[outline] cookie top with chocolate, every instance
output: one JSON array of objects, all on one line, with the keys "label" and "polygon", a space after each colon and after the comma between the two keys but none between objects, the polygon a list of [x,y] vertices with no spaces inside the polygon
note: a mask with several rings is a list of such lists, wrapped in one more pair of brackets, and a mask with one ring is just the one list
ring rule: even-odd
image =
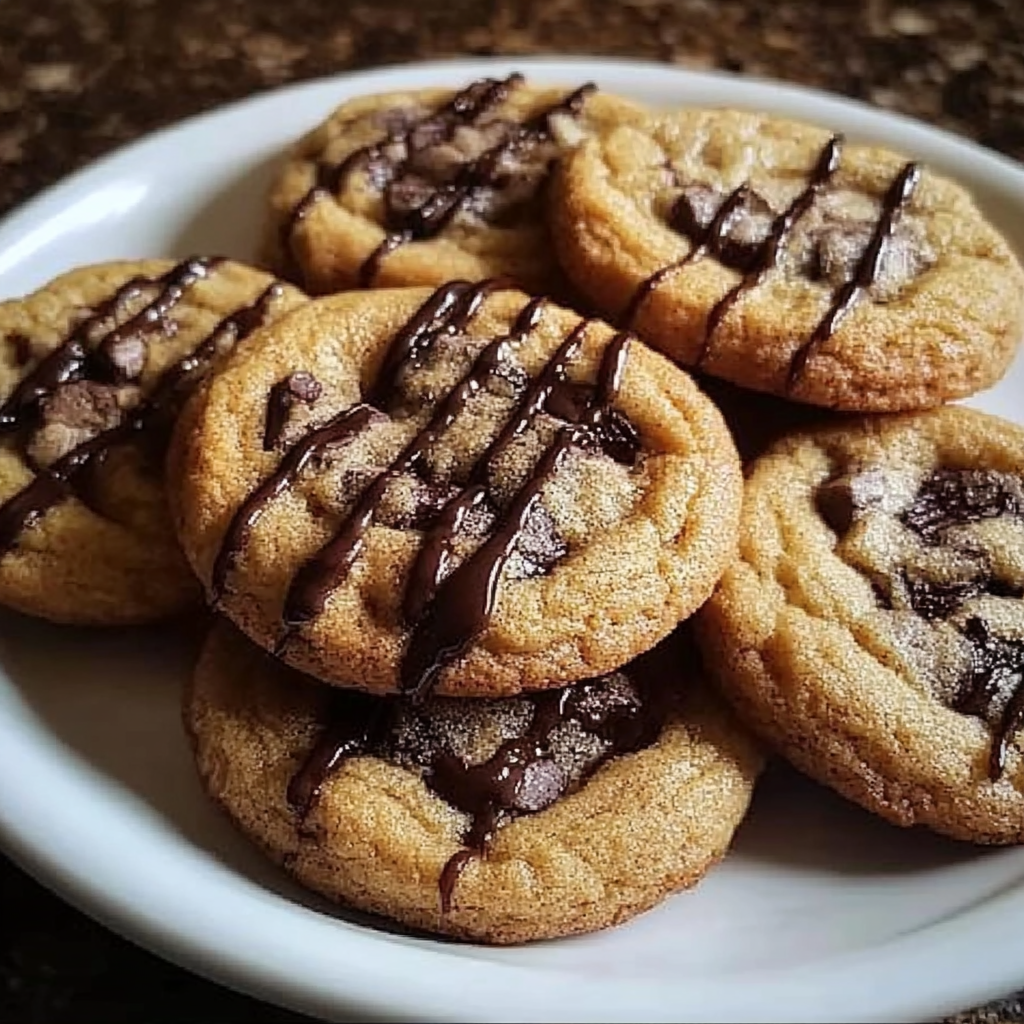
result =
[{"label": "cookie top with chocolate", "polygon": [[163,458],[175,418],[186,398],[237,344],[306,298],[298,291],[253,268],[218,258],[193,258],[177,264],[166,260],[109,263],[73,270],[26,297],[0,304],[0,603],[57,621],[103,624],[152,620],[171,614],[201,597],[174,537],[164,499]]},{"label": "cookie top with chocolate", "polygon": [[271,192],[266,250],[273,265],[317,295],[353,286],[435,284],[458,278],[477,280],[501,275],[536,293],[559,294],[563,286],[547,234],[545,207],[547,181],[553,165],[584,138],[615,123],[641,120],[645,111],[626,101],[600,93],[590,84],[555,89],[530,87],[520,74],[501,79],[482,79],[457,90],[432,89],[361,97],[348,101],[295,146]]},{"label": "cookie top with chocolate", "polygon": [[562,164],[553,199],[554,236],[563,264],[576,285],[612,320],[628,326],[675,359],[745,387],[835,409],[864,412],[924,409],[986,388],[1005,372],[1020,340],[1024,310],[1024,273],[1006,241],[986,220],[965,190],[916,162],[884,149],[854,144],[822,129],[761,114],[723,110],[687,110],[654,118],[646,126],[624,125],[585,142]]},{"label": "cookie top with chocolate", "polygon": [[436,290],[412,289],[345,294],[317,301],[280,322],[257,350],[242,351],[181,417],[169,472],[181,543],[213,602],[255,641],[316,678],[375,691],[495,696],[554,686],[614,670],[661,639],[705,599],[734,550],[741,486],[738,457],[719,414],[685,374],[629,336],[543,301],[491,285],[456,282]]},{"label": "cookie top with chocolate", "polygon": [[593,930],[621,922],[698,880],[725,852],[747,808],[762,761],[759,751],[701,679],[693,659],[672,645],[607,676],[536,694],[496,700],[427,699],[421,704],[325,686],[287,669],[222,621],[211,632],[185,699],[185,716],[203,783],[247,834],[306,885],[335,899],[428,931],[493,943],[519,942]]},{"label": "cookie top with chocolate", "polygon": [[1024,428],[972,410],[952,406],[932,413],[867,421],[792,437],[757,461],[748,479],[740,557],[701,616],[703,642],[736,704],[801,767],[899,824],[921,823],[963,839],[1014,843],[1024,838],[1024,761],[1017,744],[1024,721]]}]

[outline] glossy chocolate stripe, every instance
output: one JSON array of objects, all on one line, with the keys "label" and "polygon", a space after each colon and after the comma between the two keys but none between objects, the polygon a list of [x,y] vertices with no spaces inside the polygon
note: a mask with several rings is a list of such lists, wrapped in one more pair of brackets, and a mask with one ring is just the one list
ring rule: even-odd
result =
[{"label": "glossy chocolate stripe", "polygon": [[357,405],[336,415],[324,425],[309,432],[292,446],[281,459],[276,469],[251,493],[235,513],[224,536],[211,573],[211,602],[216,605],[223,595],[228,575],[250,531],[262,515],[269,503],[287,490],[312,458],[328,447],[345,443],[364,430],[379,413],[367,405]]},{"label": "glossy chocolate stripe", "polygon": [[[413,471],[423,456],[456,420],[469,398],[477,392],[502,362],[515,334],[493,340],[480,352],[468,373],[437,405],[427,425],[414,436],[392,462],[364,491],[331,540],[300,568],[293,580],[284,604],[283,622],[289,627],[304,624],[321,613],[328,596],[344,579],[362,549],[365,533],[371,525],[389,484],[396,475]],[[457,302],[450,306],[446,319],[433,321],[433,336],[445,328],[461,332],[494,286],[494,282],[484,281],[470,289],[461,291]],[[399,349],[407,353],[408,345],[403,342]]]},{"label": "glossy chocolate stripe", "polygon": [[438,587],[435,597],[414,627],[401,667],[401,690],[420,699],[430,690],[445,667],[463,654],[471,642],[485,630],[493,612],[500,576],[541,496],[542,489],[575,446],[593,438],[593,430],[615,399],[629,335],[622,333],[613,338],[605,350],[600,373],[600,398],[603,404],[592,403],[583,424],[562,428],[546,450],[528,479],[514,496],[494,532],[457,568]]},{"label": "glossy chocolate stripe", "polygon": [[876,223],[870,240],[856,267],[852,278],[837,292],[828,310],[810,337],[796,352],[791,360],[786,389],[792,389],[798,382],[808,362],[822,344],[831,338],[846,316],[878,278],[885,246],[895,229],[902,212],[909,205],[920,178],[921,170],[917,163],[907,163],[889,187],[884,198],[880,215]]},{"label": "glossy chocolate stripe", "polygon": [[761,285],[769,273],[778,266],[780,258],[796,225],[811,209],[817,197],[831,181],[841,164],[843,140],[841,136],[833,136],[821,152],[808,184],[783,213],[773,221],[767,238],[762,245],[756,263],[743,277],[711,310],[706,321],[702,344],[695,363],[700,367],[708,356],[715,331],[733,306],[749,291]]}]

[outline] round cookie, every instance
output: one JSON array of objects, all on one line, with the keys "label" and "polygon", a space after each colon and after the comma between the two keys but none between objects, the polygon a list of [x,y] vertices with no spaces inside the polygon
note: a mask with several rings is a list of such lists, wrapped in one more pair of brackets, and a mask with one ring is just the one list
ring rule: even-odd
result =
[{"label": "round cookie", "polygon": [[422,705],[327,687],[290,672],[223,622],[213,628],[186,698],[185,718],[205,787],[246,833],[305,885],[330,897],[416,928],[491,943],[513,943],[606,928],[651,907],[673,892],[693,885],[723,856],[748,806],[762,756],[697,676],[679,678],[680,659],[650,658],[613,675],[537,696],[475,702],[432,697]]},{"label": "round cookie", "polygon": [[0,304],[0,604],[55,621],[99,625],[150,621],[171,615],[201,600],[201,593],[175,540],[164,497],[163,456],[173,421],[186,395],[237,341],[305,299],[298,291],[257,270],[221,259],[195,258],[177,264],[167,260],[116,262],[75,269],[28,296]]},{"label": "round cookie", "polygon": [[241,350],[179,420],[168,469],[181,545],[215,605],[257,643],[317,678],[378,693],[438,691],[451,696],[498,696],[563,684],[616,669],[661,639],[705,600],[734,552],[742,485],[738,456],[718,412],[683,372],[636,340],[542,300],[487,284],[453,283],[437,290],[405,289],[347,293],[314,301],[268,330],[259,350]]},{"label": "round cookie", "polygon": [[316,295],[358,286],[433,285],[460,278],[475,280],[502,275],[535,293],[562,294],[565,289],[548,237],[543,200],[551,165],[585,136],[620,121],[641,121],[646,112],[626,101],[600,93],[588,84],[577,89],[533,88],[517,73],[503,80],[483,79],[460,90],[433,89],[359,97],[343,104],[320,126],[298,142],[272,188],[266,246],[271,264]]},{"label": "round cookie", "polygon": [[699,638],[707,663],[744,719],[802,770],[897,825],[920,824],[957,838],[989,844],[1024,841],[1024,758],[1018,745],[1024,717],[1024,428],[972,410],[950,407],[928,413],[864,420],[832,429],[797,434],[773,447],[748,473],[739,556],[697,618]]},{"label": "round cookie", "polygon": [[963,188],[887,150],[849,144],[821,129],[760,114],[723,110],[684,110],[637,125],[620,126],[584,142],[563,165],[552,193],[553,238],[569,278],[612,320],[630,328],[681,363],[749,388],[844,411],[901,411],[932,407],[990,386],[1007,370],[1020,338],[1024,305],[1024,274],[1005,240],[987,223]]}]

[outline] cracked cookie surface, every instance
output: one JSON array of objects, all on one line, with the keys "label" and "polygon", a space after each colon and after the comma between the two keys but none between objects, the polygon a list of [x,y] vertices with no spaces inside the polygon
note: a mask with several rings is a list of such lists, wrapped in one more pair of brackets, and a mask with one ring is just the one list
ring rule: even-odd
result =
[{"label": "cracked cookie surface", "polygon": [[1024,720],[1024,428],[959,406],[927,413],[876,419],[793,436],[756,461],[748,477],[738,559],[698,617],[698,632],[706,659],[743,717],[801,769],[897,824],[923,824],[957,838],[998,844],[1024,840],[1024,758],[1017,743]]},{"label": "cracked cookie surface", "polygon": [[742,485],[738,457],[721,417],[686,374],[633,338],[547,302],[489,284],[456,283],[437,289],[382,290],[323,298],[279,322],[257,351],[240,351],[180,419],[170,462],[171,491],[182,546],[217,607],[255,641],[318,679],[373,691],[495,696],[558,685],[614,670],[661,639],[705,600],[734,550]]},{"label": "cracked cookie surface", "polygon": [[[492,701],[431,698],[421,705],[324,686],[286,669],[224,622],[214,626],[185,699],[185,718],[204,785],[243,830],[304,884],[332,898],[427,931],[492,943],[511,943],[595,930],[620,923],[677,891],[692,886],[724,855],[747,808],[762,759],[756,747],[679,653],[657,652],[609,676],[542,694]],[[481,819],[490,823],[484,843],[476,843]]]},{"label": "cracked cookie surface", "polygon": [[114,624],[158,619],[200,602],[201,594],[175,540],[164,497],[163,456],[173,422],[186,396],[231,349],[264,323],[305,300],[300,292],[251,267],[213,258],[194,258],[177,264],[166,260],[108,263],[70,271],[29,296],[0,303],[0,579],[0,602],[24,612],[59,621],[88,624]]},{"label": "cracked cookie surface", "polygon": [[569,278],[614,322],[623,323],[681,363],[746,387],[825,407],[860,412],[915,410],[966,396],[994,383],[1008,368],[1021,336],[1024,274],[1011,250],[961,187],[887,150],[850,144],[824,130],[753,112],[690,110],[654,119],[645,127],[623,125],[585,142],[563,164],[552,195],[553,236]]},{"label": "cracked cookie surface", "polygon": [[360,97],[346,102],[296,146],[271,191],[266,247],[270,264],[317,295],[357,286],[428,285],[460,278],[476,280],[502,275],[534,293],[561,294],[565,287],[548,238],[544,201],[551,166],[589,134],[617,122],[640,121],[645,111],[631,103],[596,91],[592,86],[544,90],[527,85],[519,74],[503,79],[482,79],[457,91],[434,89]]}]

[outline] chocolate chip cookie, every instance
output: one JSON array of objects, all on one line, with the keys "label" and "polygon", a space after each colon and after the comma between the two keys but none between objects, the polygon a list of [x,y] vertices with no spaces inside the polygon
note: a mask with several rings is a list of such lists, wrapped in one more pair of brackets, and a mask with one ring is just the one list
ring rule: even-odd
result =
[{"label": "chocolate chip cookie", "polygon": [[381,693],[505,696],[610,672],[654,645],[703,602],[734,552],[742,486],[738,456],[718,412],[682,371],[626,333],[493,283],[456,282],[437,289],[401,289],[342,294],[312,302],[274,325],[258,349],[240,350],[179,421],[168,470],[180,541],[213,604],[262,647],[318,679]]},{"label": "chocolate chip cookie", "polygon": [[211,633],[186,699],[185,717],[205,787],[239,825],[302,883],[335,899],[420,929],[492,943],[511,943],[594,930],[617,924],[696,882],[723,856],[748,805],[762,757],[722,704],[686,666],[693,660],[656,653],[620,672],[529,697],[467,701],[433,697],[420,704],[324,686],[281,666],[225,623]]},{"label": "chocolate chip cookie", "polygon": [[1005,240],[987,223],[963,188],[887,150],[850,144],[824,130],[758,113],[688,110],[653,119],[645,128],[627,124],[585,141],[563,165],[553,194],[553,238],[572,281],[608,316],[683,363],[748,388],[840,410],[868,412],[925,409],[988,387],[1006,372],[1020,339],[1024,299],[1024,274]]},{"label": "chocolate chip cookie", "polygon": [[837,428],[793,435],[756,462],[748,478],[738,559],[698,618],[700,638],[709,665],[744,718],[798,767],[885,818],[900,825],[921,824],[958,838],[987,843],[1024,841],[1024,761],[1019,744],[1024,717],[1024,428],[979,412],[950,406],[930,413],[867,420]]},{"label": "chocolate chip cookie", "polygon": [[159,260],[100,264],[66,273],[32,295],[0,304],[0,604],[59,622],[111,624],[153,620],[174,613],[202,597],[176,542],[165,504],[162,463],[167,438],[185,396],[228,351],[262,325],[305,299],[299,292],[254,269],[220,259],[196,258],[178,264]]},{"label": "chocolate chip cookie", "polygon": [[643,109],[584,85],[574,89],[544,89],[528,86],[520,74],[501,79],[482,79],[457,91],[434,89],[362,97],[345,102],[318,128],[299,141],[272,189],[267,248],[271,264],[315,294],[366,285],[439,284],[457,278],[476,280],[502,275],[535,293],[560,294],[562,285],[547,233],[544,209],[545,187],[552,165],[586,136],[613,123],[642,120]]}]

